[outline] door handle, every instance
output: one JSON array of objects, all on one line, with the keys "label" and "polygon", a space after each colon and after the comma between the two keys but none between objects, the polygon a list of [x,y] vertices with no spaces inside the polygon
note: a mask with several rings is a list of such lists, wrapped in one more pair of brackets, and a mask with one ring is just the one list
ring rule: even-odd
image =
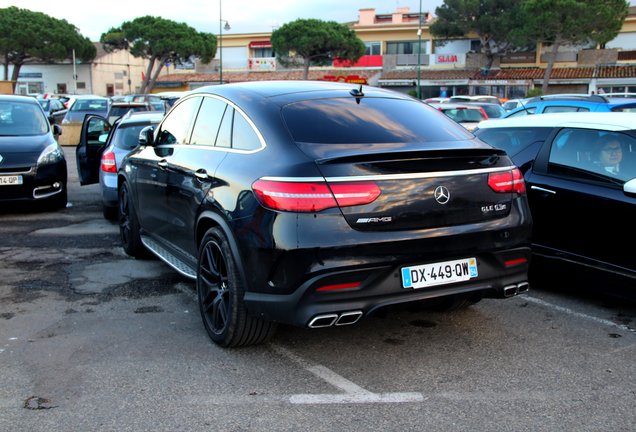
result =
[{"label": "door handle", "polygon": [[204,169],[199,169],[194,172],[194,175],[200,180],[205,180],[209,179],[209,177],[207,171]]},{"label": "door handle", "polygon": [[157,165],[163,168],[167,167],[168,165],[168,163],[166,159],[161,159],[163,160],[158,161]]},{"label": "door handle", "polygon": [[536,186],[532,185],[531,188],[532,190],[536,190],[541,192],[545,192],[551,194],[556,194],[556,191],[551,190]]}]

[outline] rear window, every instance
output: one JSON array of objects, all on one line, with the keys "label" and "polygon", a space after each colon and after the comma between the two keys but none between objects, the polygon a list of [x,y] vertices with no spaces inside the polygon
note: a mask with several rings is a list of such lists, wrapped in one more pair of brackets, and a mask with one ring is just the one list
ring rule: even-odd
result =
[{"label": "rear window", "polygon": [[145,123],[143,124],[137,124],[125,126],[123,125],[117,128],[113,137],[112,141],[114,146],[121,149],[127,150],[131,150],[137,146],[139,141],[139,134],[142,129],[151,123]]},{"label": "rear window", "polygon": [[539,141],[544,141],[548,135],[553,129],[549,127],[525,127],[521,128],[493,128],[479,129],[474,132],[477,137],[483,141],[494,147],[505,150],[507,154],[514,155],[533,143]]},{"label": "rear window", "polygon": [[288,104],[283,109],[282,114],[293,139],[297,142],[328,144],[404,143],[466,140],[472,138],[471,134],[435,109],[421,102],[408,100],[379,98],[363,98],[357,103],[355,98],[346,98],[311,100]]}]

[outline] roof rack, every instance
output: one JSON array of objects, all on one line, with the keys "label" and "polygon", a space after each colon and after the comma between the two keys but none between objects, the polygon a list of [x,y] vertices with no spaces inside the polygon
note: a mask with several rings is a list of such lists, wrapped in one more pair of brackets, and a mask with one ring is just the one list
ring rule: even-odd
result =
[{"label": "roof rack", "polygon": [[546,100],[580,100],[594,102],[600,102],[605,103],[609,102],[606,94],[602,95],[594,94],[595,95],[581,94],[552,94],[548,95],[544,95],[531,98],[526,102],[536,102]]}]

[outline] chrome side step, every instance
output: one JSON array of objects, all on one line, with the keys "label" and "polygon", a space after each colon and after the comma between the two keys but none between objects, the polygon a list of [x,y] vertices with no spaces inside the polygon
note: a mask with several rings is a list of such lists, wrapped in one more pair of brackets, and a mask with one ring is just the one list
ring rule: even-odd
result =
[{"label": "chrome side step", "polygon": [[144,246],[157,256],[159,258],[184,276],[195,280],[197,276],[196,270],[191,267],[181,260],[176,257],[163,247],[157,242],[147,236],[141,235],[141,240]]}]

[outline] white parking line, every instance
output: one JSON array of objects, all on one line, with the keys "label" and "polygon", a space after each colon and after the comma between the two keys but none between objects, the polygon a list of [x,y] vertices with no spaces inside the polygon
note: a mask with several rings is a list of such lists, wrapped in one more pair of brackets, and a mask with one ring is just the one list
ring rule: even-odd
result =
[{"label": "white parking line", "polygon": [[323,404],[378,403],[391,403],[420,402],[424,400],[422,393],[373,393],[361,387],[324,366],[320,365],[313,365],[308,362],[287,349],[277,345],[271,344],[271,348],[276,352],[292,361],[317,377],[325,381],[344,392],[344,394],[298,394],[290,396],[289,401],[294,404]]},{"label": "white parking line", "polygon": [[636,329],[630,327],[625,325],[619,324],[609,320],[593,316],[578,312],[568,308],[556,305],[534,297],[526,296],[522,298],[529,302],[544,306],[572,316],[574,316],[595,322],[603,325],[617,328],[624,331],[635,333]]}]

